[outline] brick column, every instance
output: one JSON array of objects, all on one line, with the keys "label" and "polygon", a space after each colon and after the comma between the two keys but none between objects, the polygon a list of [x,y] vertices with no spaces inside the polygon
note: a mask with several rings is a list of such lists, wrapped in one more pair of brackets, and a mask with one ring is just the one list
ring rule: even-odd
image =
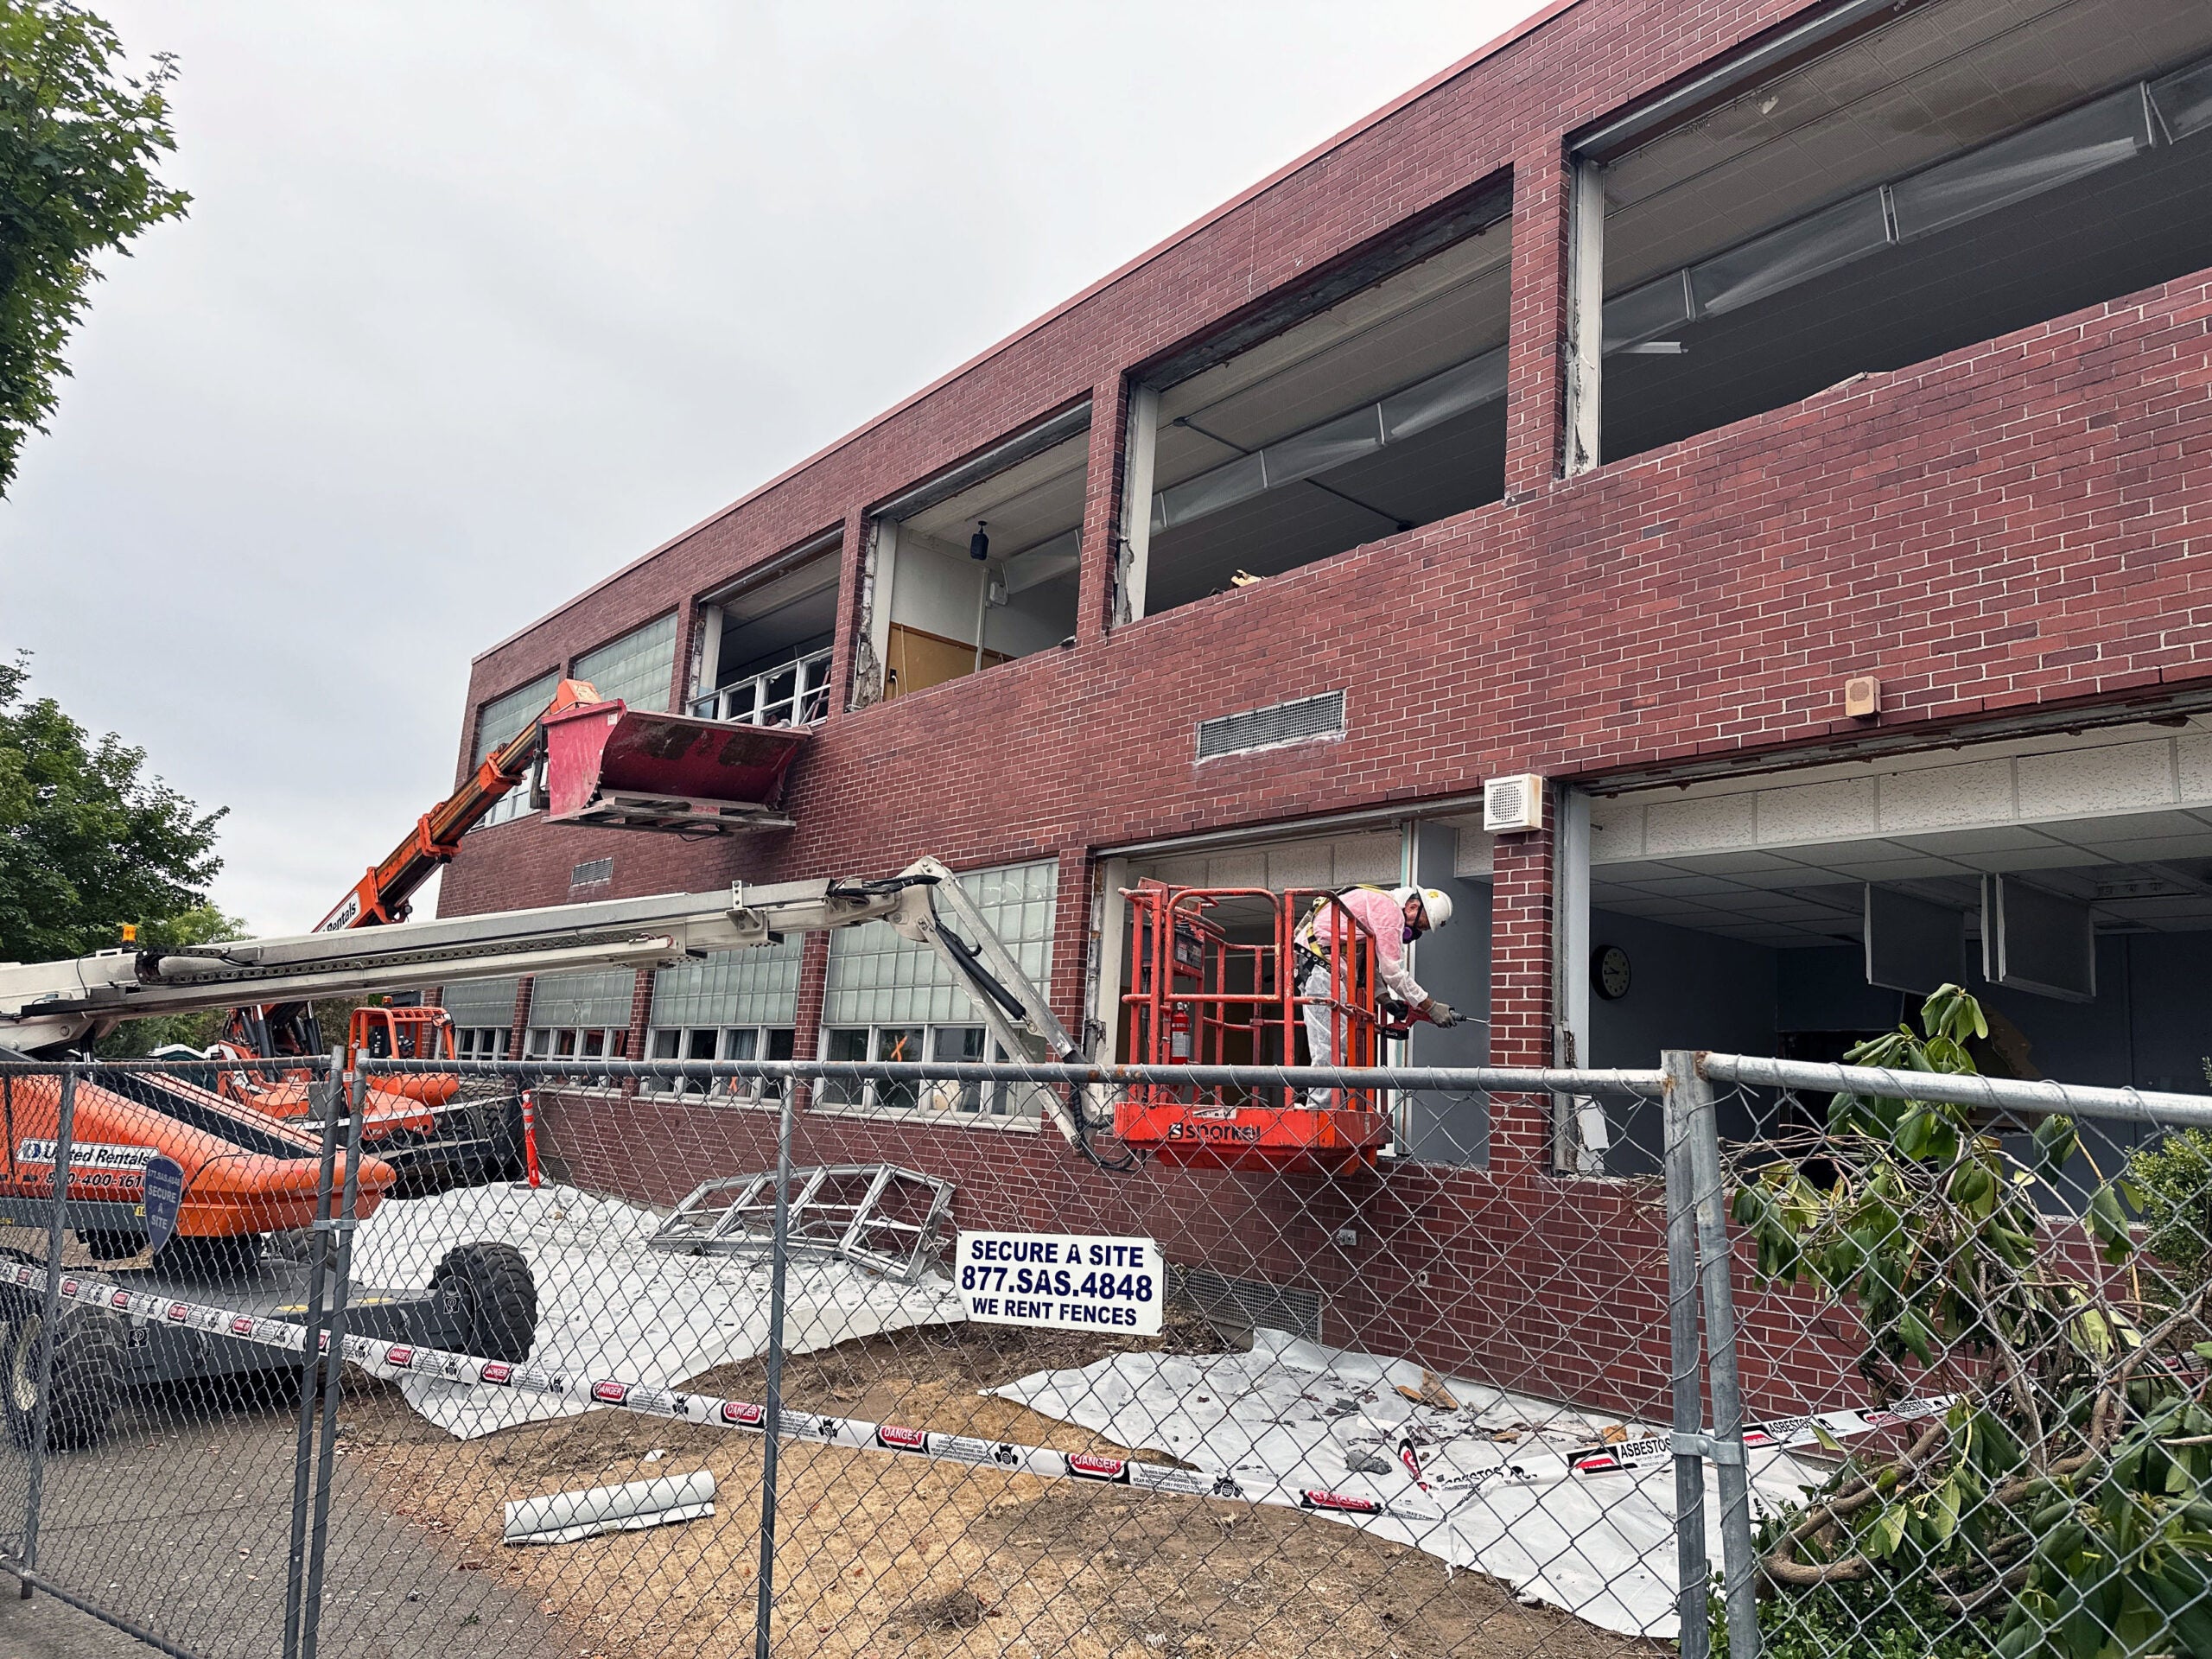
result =
[{"label": "brick column", "polygon": [[701,608],[696,598],[687,597],[682,601],[677,613],[675,658],[668,708],[678,715],[687,713],[690,691],[690,679]]},{"label": "brick column", "polygon": [[1078,605],[1075,633],[1078,648],[1096,642],[1104,635],[1111,605],[1112,577],[1118,554],[1123,451],[1127,423],[1127,379],[1118,375],[1093,388],[1078,586]]},{"label": "brick column", "polygon": [[[825,1004],[830,936],[827,932],[815,932],[804,937],[796,1001],[793,1052],[795,1059],[808,1060],[818,1058],[819,1033]],[[804,1112],[810,1105],[810,1090],[803,1085],[795,1091],[797,1109]]]},{"label": "brick column", "polygon": [[864,624],[859,610],[863,546],[868,528],[867,514],[856,510],[847,517],[841,549],[836,614],[825,724],[832,724],[850,708],[852,675],[856,645]]},{"label": "brick column", "polygon": [[520,1059],[523,1052],[525,1030],[528,1025],[534,983],[534,976],[519,976],[514,1006],[512,1015],[506,1058]]},{"label": "brick column", "polygon": [[1088,1011],[1085,1001],[1089,968],[1094,861],[1088,848],[1065,848],[1059,852],[1049,986],[1046,987],[1047,999],[1078,1047],[1082,1046]]},{"label": "brick column", "polygon": [[[1491,1057],[1493,1065],[1544,1066],[1553,1064],[1553,831],[1548,826],[1541,831],[1494,837],[1491,1011]],[[1548,1168],[1551,1158],[1550,1096],[1498,1096],[1493,1103],[1490,1156],[1492,1168]]]},{"label": "brick column", "polygon": [[[654,983],[654,969],[642,968],[637,970],[627,1031],[626,1034],[624,1058],[637,1060],[645,1058],[652,1001]],[[621,1084],[621,1092],[632,1096],[639,1092],[639,1080],[626,1077]]]},{"label": "brick column", "polygon": [[1560,463],[1564,417],[1563,349],[1567,315],[1567,249],[1571,193],[1564,150],[1556,143],[1515,159],[1510,292],[1508,346],[1505,488],[1509,501],[1544,490],[1557,478]]}]

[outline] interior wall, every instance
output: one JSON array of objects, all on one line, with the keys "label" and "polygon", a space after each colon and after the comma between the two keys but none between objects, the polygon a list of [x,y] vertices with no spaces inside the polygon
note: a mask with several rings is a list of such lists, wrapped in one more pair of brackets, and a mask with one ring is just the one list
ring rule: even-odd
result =
[{"label": "interior wall", "polygon": [[[1404,1045],[1408,1065],[1478,1067],[1490,1064],[1489,1014],[1491,965],[1491,884],[1453,874],[1457,836],[1449,826],[1423,824],[1414,830],[1414,868],[1417,884],[1445,892],[1453,901],[1453,921],[1422,938],[1414,949],[1414,971],[1423,988],[1466,1017],[1465,1023],[1447,1030],[1418,1023]],[[1427,1162],[1485,1166],[1489,1154],[1488,1103],[1481,1096],[1435,1096],[1415,1093],[1405,1097],[1403,1155]]]},{"label": "interior wall", "polygon": [[[2212,1003],[2203,988],[2212,985],[2212,932],[2101,934],[2097,940],[2098,996],[2094,1002],[2075,1003],[1991,984],[1980,976],[1978,947],[1969,944],[1966,988],[2018,1030],[2034,1073],[2063,1082],[2199,1093],[2209,1090],[2202,1063],[2212,1052]],[[1883,1030],[1916,1019],[1921,997],[1866,985],[1862,950],[1855,945],[1778,951],[1777,1031]]]},{"label": "interior wall", "polygon": [[1017,658],[1055,646],[1072,632],[1076,598],[1071,582],[1058,580],[1008,596],[1006,605],[991,607],[986,619],[984,639],[989,651]]},{"label": "interior wall", "polygon": [[[1617,1001],[1593,995],[1591,1000],[1591,1062],[1595,1068],[1654,1069],[1665,1048],[1703,1048],[1763,1055],[1775,1052],[1777,1027],[1777,957],[1796,954],[1594,908],[1590,920],[1592,953],[1610,945],[1624,949],[1630,958],[1630,989]],[[1648,1173],[1659,1168],[1663,1148],[1661,1112],[1656,1102],[1607,1103],[1613,1144],[1605,1156],[1605,1173],[1614,1175]],[[1741,1132],[1738,1126],[1724,1119],[1723,1133]]]},{"label": "interior wall", "polygon": [[918,536],[901,532],[891,600],[891,622],[945,639],[975,644],[976,613],[985,566],[966,556],[953,556]]}]

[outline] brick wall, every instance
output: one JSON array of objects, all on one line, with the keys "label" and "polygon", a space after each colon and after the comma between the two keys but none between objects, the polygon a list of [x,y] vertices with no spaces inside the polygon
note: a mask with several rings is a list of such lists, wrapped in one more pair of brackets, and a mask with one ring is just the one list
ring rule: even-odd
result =
[{"label": "brick wall", "polygon": [[[1655,1193],[1622,1181],[1551,1181],[1525,1166],[1502,1173],[1406,1165],[1368,1173],[1277,1177],[1147,1165],[1129,1176],[1100,1173],[1083,1162],[1057,1134],[970,1130],[803,1113],[794,1132],[793,1164],[883,1160],[938,1175],[955,1184],[955,1226],[1152,1236],[1171,1262],[1321,1291],[1325,1340],[1416,1359],[1441,1372],[1624,1414],[1663,1417],[1669,1395],[1665,1243]],[[653,1205],[670,1205],[704,1180],[774,1167],[777,1116],[769,1110],[634,1096],[542,1095],[541,1151],[554,1178]],[[1841,1383],[1853,1377],[1845,1331],[1809,1297],[1753,1293],[1749,1271],[1738,1269],[1745,1389],[1754,1411],[1772,1414],[1856,1398]]]},{"label": "brick wall", "polygon": [[[2211,678],[2212,278],[2201,274],[1827,392],[1573,480],[1559,478],[1567,133],[1802,8],[1798,4],[1586,0],[1239,204],[810,463],[670,543],[475,662],[471,707],[837,523],[846,526],[835,707],[794,770],[791,831],[711,844],[518,821],[472,835],[443,884],[445,913],[563,901],[574,863],[611,855],[613,896],[807,875],[887,874],[925,851],[960,866],[1061,859],[1052,1001],[1072,1029],[1080,1020],[1092,867],[1099,849],[1176,835],[1465,795],[1500,772],[1583,777],[1719,753],[1784,747],[1866,729],[1840,716],[1842,678],[1871,671],[1884,681],[1882,728],[1947,733],[1980,716],[2041,706],[2057,709]],[[1505,499],[1120,629],[1106,626],[1128,372],[1432,202],[1509,169],[1515,191]],[[1129,1214],[1189,1259],[1331,1285],[1337,1336],[1420,1353],[1525,1388],[1573,1376],[1583,1398],[1647,1409],[1664,1377],[1663,1250],[1617,1187],[1547,1177],[1548,1102],[1496,1102],[1491,1171],[1398,1170],[1355,1198],[1224,1175],[1155,1180]],[[1095,407],[1076,644],[856,712],[846,712],[867,505],[1082,395]],[[1001,1225],[1096,1198],[1103,1183],[1053,1137],[889,1129],[810,1119],[825,1156],[890,1155],[950,1174]],[[580,1168],[643,1197],[652,1168],[761,1167],[760,1117],[605,1099],[564,1108]],[[1551,1058],[1550,844],[1530,836],[1500,843],[1494,904],[1493,1043],[1501,1059]],[[1347,741],[1195,764],[1196,721],[1343,686]],[[811,1052],[824,953],[811,941],[802,978],[799,1052]],[[1403,1241],[1363,1260],[1333,1255],[1332,1216],[1356,1214],[1362,1236]],[[1445,1290],[1414,1288],[1415,1258],[1449,1264]]]}]

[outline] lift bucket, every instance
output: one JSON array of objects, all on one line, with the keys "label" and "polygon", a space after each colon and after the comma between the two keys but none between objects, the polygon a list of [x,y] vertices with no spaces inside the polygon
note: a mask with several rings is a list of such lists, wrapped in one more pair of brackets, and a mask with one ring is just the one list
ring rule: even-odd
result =
[{"label": "lift bucket", "polygon": [[575,707],[545,717],[544,728],[549,817],[555,822],[699,835],[791,827],[779,806],[785,774],[809,735],[804,728],[766,728],[635,710],[618,700]]},{"label": "lift bucket", "polygon": [[[1321,893],[1258,888],[1180,888],[1147,880],[1128,891],[1130,969],[1123,991],[1123,1051],[1133,1061],[1157,1065],[1296,1065],[1312,996],[1294,982],[1298,925]],[[1340,1173],[1372,1166],[1393,1135],[1392,1116],[1371,1090],[1345,1090],[1309,1099],[1289,1089],[1249,1090],[1153,1082],[1134,1087],[1116,1107],[1115,1136],[1161,1162],[1277,1172],[1315,1167]],[[1344,931],[1325,946],[1333,966],[1333,995],[1319,999],[1331,1007],[1337,1065],[1374,1066],[1381,1038],[1398,1033],[1379,1017],[1372,938]],[[1236,938],[1222,923],[1232,908],[1243,913]]]}]

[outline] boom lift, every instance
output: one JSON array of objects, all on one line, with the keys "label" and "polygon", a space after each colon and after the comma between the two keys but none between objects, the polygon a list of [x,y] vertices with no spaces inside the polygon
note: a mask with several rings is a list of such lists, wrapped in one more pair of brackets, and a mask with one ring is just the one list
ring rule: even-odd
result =
[{"label": "boom lift", "polygon": [[[1296,938],[1300,919],[1334,896],[1322,891],[1173,887],[1149,879],[1122,894],[1128,905],[1129,979],[1122,994],[1122,1052],[1134,1062],[1160,1065],[1295,1065],[1308,1015],[1327,1020],[1338,1065],[1362,1069],[1379,1064],[1383,1042],[1404,1037],[1410,1014],[1382,992],[1374,939],[1361,924],[1337,930],[1318,959],[1329,973],[1326,997],[1309,997],[1300,986]],[[1116,1136],[1131,1148],[1169,1162],[1275,1171],[1316,1167],[1338,1172],[1372,1166],[1394,1128],[1388,1101],[1373,1090],[1335,1090],[1319,1102],[1294,1090],[1147,1084],[1133,1087],[1116,1108]]]},{"label": "boom lift", "polygon": [[[783,777],[807,735],[803,728],[752,728],[632,709],[581,680],[563,679],[543,710],[486,756],[456,791],[422,817],[391,853],[369,868],[315,929],[332,933],[405,922],[420,888],[458,853],[461,840],[513,791],[527,785],[554,821],[698,834],[789,825],[776,810]],[[365,1141],[394,1167],[397,1196],[416,1196],[518,1175],[522,1159],[521,1099],[508,1080],[435,1073],[378,1079],[364,1114]],[[324,1037],[307,1001],[234,1007],[209,1058],[306,1058],[324,1053]],[[359,1057],[454,1058],[453,1027],[442,1009],[363,1009],[352,1015],[344,1051],[349,1070]],[[312,1111],[308,1075],[211,1070],[212,1085],[264,1113],[298,1120]]]},{"label": "boom lift", "polygon": [[[364,1142],[392,1166],[399,1196],[416,1196],[515,1175],[521,1155],[521,1111],[518,1093],[504,1079],[463,1080],[455,1073],[378,1079],[364,1105]],[[456,855],[461,838],[516,789],[530,785],[543,755],[547,721],[602,703],[594,688],[584,681],[563,680],[545,709],[485,758],[456,791],[422,817],[391,853],[367,871],[315,926],[319,933],[404,923],[422,886]],[[318,1058],[327,1048],[310,1001],[290,1001],[232,1007],[208,1059]],[[344,1051],[348,1070],[364,1052],[409,1058],[452,1058],[454,1036],[442,1009],[410,1010],[404,1022],[359,1008],[350,1020]],[[311,1073],[303,1068],[283,1072],[212,1067],[197,1080],[274,1117],[302,1119],[312,1112]]]},{"label": "boom lift", "polygon": [[[398,989],[445,976],[539,973],[584,967],[654,966],[879,918],[936,951],[970,995],[1000,1047],[1019,1060],[1073,1059],[1075,1046],[1015,960],[943,864],[926,857],[887,880],[817,880],[609,901],[162,950],[113,950],[58,963],[0,966],[1,1059],[59,1052],[129,1018]],[[215,1275],[227,1306],[268,1318],[300,1318],[302,1268],[259,1258],[264,1237],[305,1226],[315,1217],[320,1150],[310,1127],[271,1117],[186,1078],[94,1066],[76,1085],[66,1222],[98,1253],[118,1259],[146,1245],[145,1173],[157,1157],[177,1164],[183,1180],[175,1237],[150,1267],[112,1275],[135,1288],[169,1297]],[[364,1333],[515,1362],[527,1357],[536,1321],[536,1293],[526,1261],[507,1245],[474,1243],[450,1250],[423,1292],[365,1288],[348,1323]],[[52,1433],[62,1446],[97,1440],[123,1385],[266,1366],[271,1351],[156,1325],[126,1339],[112,1313],[72,1303],[56,1335]],[[0,1153],[0,1221],[43,1226],[51,1211],[60,1090],[53,1075],[0,1074],[8,1144]],[[12,1291],[0,1294],[8,1329],[0,1358],[0,1406],[20,1437],[35,1420],[38,1304]],[[353,1216],[367,1217],[396,1188],[390,1161],[364,1152]],[[1080,1118],[1055,1099],[1048,1109],[1064,1135],[1081,1140]]]}]

